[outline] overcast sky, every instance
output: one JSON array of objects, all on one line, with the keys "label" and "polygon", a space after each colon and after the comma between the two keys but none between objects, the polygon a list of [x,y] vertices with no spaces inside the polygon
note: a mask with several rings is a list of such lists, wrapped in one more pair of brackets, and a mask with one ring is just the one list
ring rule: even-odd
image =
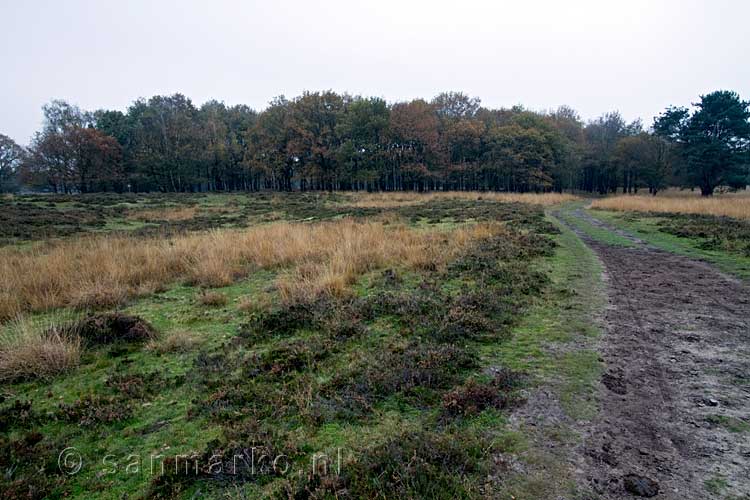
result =
[{"label": "overcast sky", "polygon": [[41,105],[57,97],[87,109],[110,108],[125,110],[134,99],[159,94],[184,93],[198,105],[211,98],[261,109],[276,95],[296,96],[304,90],[332,90],[385,98],[390,102],[418,97],[431,98],[443,90],[460,90],[480,98],[486,107],[505,107],[520,104],[537,111],[570,104],[587,120],[609,110],[619,110],[628,121],[641,116],[646,124],[668,104],[686,105],[703,93],[718,89],[737,90],[744,99],[750,98],[750,0],[493,1],[385,0],[362,2],[341,0],[328,2],[267,0],[263,1],[64,1],[0,0],[0,131],[25,145],[42,122]]}]

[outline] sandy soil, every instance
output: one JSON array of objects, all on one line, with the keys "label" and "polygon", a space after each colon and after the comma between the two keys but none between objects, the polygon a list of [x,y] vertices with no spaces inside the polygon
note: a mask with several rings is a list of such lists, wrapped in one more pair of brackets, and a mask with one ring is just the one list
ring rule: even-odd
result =
[{"label": "sandy soil", "polygon": [[[594,250],[604,265],[609,304],[604,316],[604,332],[599,348],[605,369],[598,392],[599,415],[583,430],[584,442],[576,451],[580,485],[608,499],[629,499],[643,497],[671,499],[750,498],[750,362],[750,287],[702,262],[655,249],[632,237],[635,247],[609,246],[578,234]],[[623,234],[582,210],[573,214],[599,227]]]}]

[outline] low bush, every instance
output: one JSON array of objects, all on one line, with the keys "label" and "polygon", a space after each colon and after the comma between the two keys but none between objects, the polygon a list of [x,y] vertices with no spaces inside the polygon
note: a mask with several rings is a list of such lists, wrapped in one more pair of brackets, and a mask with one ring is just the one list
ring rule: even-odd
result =
[{"label": "low bush", "polygon": [[21,500],[55,498],[64,497],[58,490],[66,481],[57,464],[58,453],[61,448],[58,444],[53,443],[45,436],[38,432],[30,432],[17,439],[11,439],[5,436],[0,436],[0,470],[4,471],[0,476],[0,491],[4,500]]},{"label": "low bush", "polygon": [[420,404],[430,403],[435,397],[432,391],[448,388],[459,380],[461,374],[477,366],[475,357],[466,350],[452,345],[434,345],[411,342],[404,345],[393,345],[362,360],[350,370],[334,377],[324,389],[315,404],[320,419],[335,418],[347,418],[366,415],[371,409],[373,404],[388,397],[399,394]]},{"label": "low bush", "polygon": [[362,322],[372,318],[372,312],[367,301],[356,298],[336,298],[324,295],[319,295],[309,300],[285,301],[275,308],[268,308],[254,313],[250,319],[240,330],[240,336],[246,340],[255,341],[262,341],[274,336],[289,336],[300,330],[312,330],[325,332],[333,339],[341,340],[363,334],[366,330],[366,326]]},{"label": "low bush", "polygon": [[67,328],[72,332],[76,332],[87,345],[93,346],[117,342],[136,343],[148,342],[156,337],[156,329],[140,317],[127,315],[119,313],[103,313],[88,316],[72,324]]},{"label": "low bush", "polygon": [[431,433],[424,431],[411,431],[392,436],[385,442],[366,450],[353,462],[342,467],[341,474],[316,475],[312,474],[288,480],[285,493],[288,498],[417,498],[447,499],[479,497],[479,485],[476,479],[482,471],[483,447],[474,436]]},{"label": "low bush", "polygon": [[105,386],[115,391],[117,396],[132,399],[142,399],[154,393],[163,387],[164,382],[157,372],[151,372],[142,374],[127,374],[115,373],[109,376],[105,381]]},{"label": "low bush", "polygon": [[504,409],[519,400],[514,391],[518,387],[520,380],[520,374],[507,370],[500,370],[495,373],[491,381],[483,382],[472,379],[448,392],[443,397],[443,411],[446,416],[454,418],[458,417],[473,416],[489,408]]},{"label": "low bush", "polygon": [[204,450],[181,458],[170,457],[166,459],[151,481],[145,499],[165,499],[180,498],[181,494],[196,480],[208,480],[220,484],[241,484],[247,482],[265,483],[284,474],[289,466],[300,454],[300,448],[278,430],[251,419],[225,427],[221,437],[208,443]]},{"label": "low bush", "polygon": [[63,403],[59,405],[56,415],[60,420],[86,427],[101,424],[108,424],[125,420],[131,417],[132,413],[132,408],[129,403],[120,397],[108,397],[93,395],[88,395],[69,404]]},{"label": "low bush", "polygon": [[264,383],[254,379],[244,380],[230,379],[215,387],[208,395],[195,398],[188,413],[189,417],[205,416],[215,422],[220,422],[224,424],[237,422],[249,417],[261,419],[268,418],[275,419],[288,414],[293,407],[291,393],[286,386]]},{"label": "low bush", "polygon": [[4,433],[15,427],[26,428],[38,422],[38,415],[34,412],[32,402],[27,400],[14,399],[11,403],[0,406],[0,433]]},{"label": "low bush", "polygon": [[658,225],[660,231],[680,237],[699,240],[699,247],[706,250],[718,250],[750,258],[750,221],[705,215],[686,215],[668,214]]},{"label": "low bush", "polygon": [[245,373],[251,376],[264,375],[283,375],[293,372],[299,372],[314,369],[318,363],[330,355],[333,344],[318,338],[305,338],[282,342],[278,345],[254,358],[248,363],[245,369]]},{"label": "low bush", "polygon": [[243,312],[249,314],[261,314],[272,309],[272,302],[267,294],[256,296],[250,296],[241,298],[238,305],[238,309]]}]

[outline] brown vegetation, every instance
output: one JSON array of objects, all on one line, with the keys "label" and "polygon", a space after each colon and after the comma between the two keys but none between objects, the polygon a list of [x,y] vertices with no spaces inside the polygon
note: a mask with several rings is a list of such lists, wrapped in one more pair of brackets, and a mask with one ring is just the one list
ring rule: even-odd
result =
[{"label": "brown vegetation", "polygon": [[94,395],[88,395],[69,404],[64,403],[60,404],[56,416],[61,420],[83,426],[91,426],[102,423],[111,423],[129,419],[132,415],[132,407],[121,397],[106,397]]},{"label": "brown vegetation", "polygon": [[186,352],[192,350],[199,342],[197,335],[189,331],[182,330],[178,330],[163,336],[157,339],[153,339],[146,344],[146,348],[151,351],[161,354],[180,352]]},{"label": "brown vegetation", "polygon": [[205,306],[216,307],[223,306],[228,303],[228,297],[224,294],[219,292],[203,290],[198,294],[197,299],[200,304]]},{"label": "brown vegetation", "polygon": [[194,218],[198,210],[197,207],[170,207],[172,208],[158,209],[151,209],[134,211],[126,216],[130,219],[144,222],[159,221],[182,221]]},{"label": "brown vegetation", "polygon": [[148,322],[137,316],[133,316],[117,313],[104,313],[88,316],[64,328],[77,333],[86,344],[93,346],[118,342],[141,343],[156,339],[156,331]]},{"label": "brown vegetation", "polygon": [[725,195],[710,197],[700,197],[687,195],[681,196],[618,196],[593,201],[591,207],[594,208],[621,211],[629,211],[667,213],[698,214],[731,217],[739,219],[750,219],[750,196],[741,194]]},{"label": "brown vegetation", "polygon": [[36,247],[29,250],[8,248],[0,250],[0,319],[9,319],[20,313],[66,306],[83,307],[115,305],[130,297],[148,294],[179,278],[200,286],[227,286],[253,269],[274,268],[293,268],[280,278],[279,287],[284,298],[321,293],[339,294],[361,274],[377,267],[398,264],[416,268],[429,268],[443,262],[471,241],[504,231],[501,225],[482,224],[450,231],[423,231],[400,226],[356,222],[346,219],[316,225],[280,223],[239,231],[224,230],[159,239],[136,238],[122,235],[99,236],[68,241],[46,248]]},{"label": "brown vegetation", "polygon": [[46,325],[36,325],[27,319],[18,318],[10,324],[6,326],[0,338],[0,380],[4,381],[13,380],[20,380],[36,377],[46,378],[66,371],[78,365],[81,352],[81,339],[76,331],[63,327],[59,322],[51,322]]},{"label": "brown vegetation", "polygon": [[470,379],[463,385],[455,388],[443,395],[443,410],[446,415],[452,417],[469,416],[476,415],[488,408],[502,409],[514,403],[517,397],[512,391],[520,386],[521,374],[505,369],[499,369],[494,374],[494,378],[489,382],[481,382],[475,379]]},{"label": "brown vegetation", "polygon": [[560,193],[515,193],[481,192],[450,191],[446,192],[432,192],[428,193],[404,192],[358,193],[354,195],[347,195],[347,200],[342,203],[348,206],[362,208],[394,208],[398,207],[416,205],[436,200],[456,199],[467,200],[488,200],[501,203],[509,203],[513,202],[544,205],[548,206],[578,199],[575,195]]}]

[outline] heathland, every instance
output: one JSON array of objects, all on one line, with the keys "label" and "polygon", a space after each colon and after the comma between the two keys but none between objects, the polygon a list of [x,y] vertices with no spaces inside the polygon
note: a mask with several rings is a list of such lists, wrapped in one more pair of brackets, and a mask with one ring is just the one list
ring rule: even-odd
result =
[{"label": "heathland", "polygon": [[[494,472],[493,455],[522,446],[526,438],[507,426],[507,410],[523,400],[523,388],[535,383],[534,374],[518,357],[505,364],[496,347],[506,344],[527,310],[540,302],[551,281],[546,270],[561,230],[546,218],[543,207],[569,200],[571,196],[447,193],[427,195],[146,195],[32,196],[3,198],[0,309],[3,321],[0,373],[4,389],[0,425],[8,437],[2,443],[4,465],[13,468],[1,485],[9,498],[69,496],[114,498],[126,494],[158,498],[195,495],[348,496],[481,496],[507,479]],[[80,471],[69,475],[56,464],[58,453],[71,446],[84,462]],[[251,462],[257,463],[228,472],[238,455]],[[159,455],[156,472],[148,461]],[[135,456],[140,464],[126,467]]]},{"label": "heathland", "polygon": [[[709,266],[714,265],[741,278],[750,274],[749,225],[740,208],[747,198],[735,193],[704,201],[684,193],[589,202],[571,195],[458,192],[404,193],[109,194],[8,196],[0,199],[0,445],[3,498],[544,498],[629,495],[633,484],[665,488],[687,483],[690,499],[712,491],[745,492],[739,456],[713,462],[657,450],[626,421],[633,405],[649,404],[649,387],[672,387],[661,395],[678,406],[695,395],[679,392],[688,373],[707,404],[668,417],[661,405],[634,426],[677,434],[693,427],[661,428],[686,418],[705,423],[705,433],[688,436],[707,454],[715,443],[740,440],[749,425],[735,398],[745,382],[741,379],[742,286]],[[721,340],[715,324],[681,316],[685,286],[700,318],[723,318]],[[653,327],[618,330],[621,320],[639,309]],[[681,358],[665,372],[652,349]],[[679,336],[652,336],[659,328],[685,329],[686,342]],[[703,277],[690,285],[675,282],[693,272]],[[588,431],[594,427],[598,436],[624,436],[601,444]],[[630,440],[643,454],[618,449]],[[717,386],[715,374],[738,376]],[[636,334],[649,342],[621,345]],[[660,469],[646,460],[660,452]]]}]

